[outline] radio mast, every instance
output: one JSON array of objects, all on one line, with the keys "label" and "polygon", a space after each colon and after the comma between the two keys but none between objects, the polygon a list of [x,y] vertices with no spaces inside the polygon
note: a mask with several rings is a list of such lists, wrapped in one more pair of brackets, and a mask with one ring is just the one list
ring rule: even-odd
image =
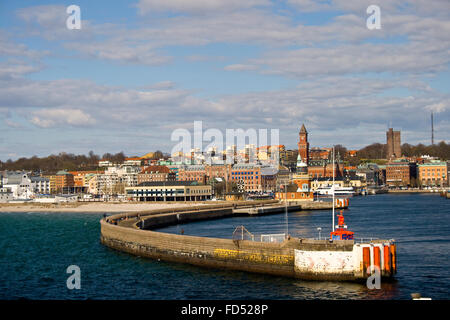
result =
[{"label": "radio mast", "polygon": [[434,129],[433,116],[433,112],[431,112],[431,144],[434,145]]}]

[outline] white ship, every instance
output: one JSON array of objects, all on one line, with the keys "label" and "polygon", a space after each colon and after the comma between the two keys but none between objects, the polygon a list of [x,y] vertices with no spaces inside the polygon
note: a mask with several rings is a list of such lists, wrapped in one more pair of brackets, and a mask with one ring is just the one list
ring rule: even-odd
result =
[{"label": "white ship", "polygon": [[[355,191],[353,187],[342,187],[338,185],[334,185],[334,192],[335,196],[345,196],[350,197],[354,195]],[[314,193],[319,196],[332,196],[333,194],[333,190],[332,185],[327,185],[329,186],[318,187]]]}]

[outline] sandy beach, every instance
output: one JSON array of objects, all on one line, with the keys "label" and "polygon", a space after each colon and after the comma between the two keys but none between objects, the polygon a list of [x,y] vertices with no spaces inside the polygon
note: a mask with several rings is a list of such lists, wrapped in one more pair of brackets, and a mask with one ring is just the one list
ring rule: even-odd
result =
[{"label": "sandy beach", "polygon": [[151,203],[135,203],[94,202],[88,203],[77,203],[55,204],[22,203],[17,204],[0,204],[0,213],[3,212],[72,212],[95,213],[107,213],[130,212],[169,208],[173,208],[207,204],[213,204],[210,202],[186,202]]}]

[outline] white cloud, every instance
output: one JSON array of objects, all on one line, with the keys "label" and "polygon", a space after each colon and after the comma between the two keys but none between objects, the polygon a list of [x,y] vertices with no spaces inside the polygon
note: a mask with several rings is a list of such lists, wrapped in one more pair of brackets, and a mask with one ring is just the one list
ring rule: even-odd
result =
[{"label": "white cloud", "polygon": [[26,45],[16,42],[11,39],[11,35],[4,31],[0,30],[0,56],[13,57],[22,57],[26,58],[35,59],[42,57],[44,55],[48,54],[48,51],[38,51],[29,49]]},{"label": "white cloud", "polygon": [[[443,9],[445,2],[435,1],[429,5],[436,10],[427,16],[420,15],[414,11],[398,9],[398,4],[391,5],[391,1],[383,1],[382,29],[373,31],[366,28],[367,13],[353,9],[362,7],[355,1],[335,1],[330,4],[345,12],[320,25],[310,25],[294,22],[291,15],[281,15],[270,10],[271,6],[263,7],[258,5],[268,4],[268,1],[228,1],[208,0],[186,1],[149,0],[140,2],[137,6],[142,6],[143,10],[194,10],[212,10],[206,15],[199,16],[190,14],[171,17],[155,17],[143,27],[131,29],[122,25],[106,24],[94,24],[83,19],[82,32],[73,32],[65,28],[65,23],[61,22],[61,12],[65,13],[63,6],[32,7],[19,10],[19,16],[27,22],[39,24],[39,28],[32,28],[31,32],[48,39],[59,40],[66,49],[80,54],[85,57],[136,64],[159,65],[171,62],[172,58],[160,49],[170,46],[201,46],[213,43],[235,43],[249,45],[263,45],[269,53],[276,47],[287,53],[286,46],[300,46],[314,50],[318,48],[336,48],[343,45],[358,45],[365,41],[381,40],[376,46],[390,50],[395,47],[382,41],[397,37],[404,37],[405,41],[418,41],[436,46],[449,43],[450,21],[437,9]],[[328,1],[297,1],[297,5],[310,6],[311,3],[328,6]],[[249,63],[238,62],[226,69],[242,67],[249,68]],[[422,8],[426,6],[419,1],[408,1],[413,5]],[[230,12],[225,12],[220,8],[230,8]],[[445,54],[445,51],[436,54]],[[349,59],[359,58],[353,56]],[[238,10],[244,8],[248,10]]]},{"label": "white cloud", "polygon": [[22,125],[21,124],[16,122],[9,119],[5,119],[5,123],[8,127],[16,129],[17,128],[22,128]]},{"label": "white cloud", "polygon": [[[195,120],[202,120],[205,128],[217,128],[225,132],[225,128],[279,128],[282,142],[294,148],[299,125],[303,122],[313,131],[312,145],[327,145],[333,143],[343,143],[349,147],[360,147],[377,141],[383,142],[386,124],[392,121],[395,128],[412,131],[405,142],[414,143],[419,140],[428,125],[429,107],[441,110],[439,119],[449,118],[449,110],[441,107],[448,105],[449,97],[433,91],[423,82],[416,78],[406,79],[361,78],[336,76],[316,79],[300,83],[297,87],[289,89],[228,95],[207,99],[194,96],[192,92],[175,87],[168,89],[157,88],[159,84],[138,90],[115,86],[101,86],[92,82],[69,80],[47,81],[11,81],[0,84],[0,110],[27,119],[38,128],[62,128],[77,131],[80,137],[75,139],[81,149],[86,130],[95,130],[98,144],[110,144],[110,140],[123,139],[124,135],[136,137],[145,133],[153,134],[151,140],[140,141],[151,149],[156,146],[168,151],[173,146],[170,141],[170,132],[175,128],[189,128]],[[389,93],[398,88],[411,91],[410,95],[397,96]],[[34,140],[40,134],[34,133],[29,139]],[[93,145],[86,145],[86,150],[92,149]],[[24,138],[27,132],[22,129]],[[53,145],[52,150],[59,147]],[[436,120],[437,126],[441,120]]]},{"label": "white cloud", "polygon": [[[437,43],[416,43],[399,45],[395,44],[370,44],[338,46],[331,48],[308,48],[286,51],[274,51],[266,54],[261,58],[251,59],[244,65],[247,70],[254,69],[266,74],[279,74],[297,77],[332,75],[340,75],[358,73],[380,73],[384,72],[393,73],[430,73],[447,70],[450,59],[448,44]],[[233,70],[234,66],[227,66],[226,70]]]},{"label": "white cloud", "polygon": [[270,0],[244,0],[246,1],[238,0],[188,0],[190,1],[182,0],[140,0],[137,5],[138,9],[141,14],[150,14],[156,12],[162,12],[166,11],[177,12],[200,13],[209,13],[226,12],[251,8],[257,6],[266,6],[270,4]]},{"label": "white cloud", "polygon": [[420,15],[447,15],[450,8],[450,3],[446,0],[379,0],[375,1],[371,0],[287,0],[288,4],[302,12],[325,11],[340,11],[360,13],[366,16],[366,9],[371,5],[376,5],[380,7],[382,15],[387,14],[387,15],[395,13],[412,13]]},{"label": "white cloud", "polygon": [[170,57],[159,55],[154,52],[154,48],[150,45],[144,44],[131,44],[113,40],[114,41],[98,42],[85,42],[81,43],[77,42],[70,42],[65,44],[65,48],[75,51],[77,51],[86,56],[102,60],[107,60],[118,61],[126,63],[149,65],[159,65],[167,63],[171,61]]},{"label": "white cloud", "polygon": [[165,90],[174,89],[176,85],[175,82],[166,80],[168,81],[163,81],[145,86],[144,86],[139,89],[146,90]]},{"label": "white cloud", "polygon": [[27,74],[36,72],[42,69],[42,67],[25,63],[26,62],[18,61],[12,61],[10,60],[6,62],[0,62],[0,79],[6,79],[17,78]]},{"label": "white cloud", "polygon": [[256,70],[259,68],[255,65],[254,65],[236,64],[232,64],[234,65],[229,65],[224,67],[224,70],[229,71],[247,71]]},{"label": "white cloud", "polygon": [[18,9],[17,12],[18,17],[24,21],[31,24],[37,24],[42,27],[53,28],[66,28],[66,20],[68,16],[66,12],[66,6],[60,5],[37,5],[39,6],[34,6],[23,8]]},{"label": "white cloud", "polygon": [[425,109],[429,110],[430,111],[438,112],[438,113],[447,111],[450,107],[450,98],[448,99],[447,99],[438,103],[431,104],[426,106]]},{"label": "white cloud", "polygon": [[[71,56],[140,65],[159,65],[171,62],[170,52],[175,48],[187,46],[191,49],[214,43],[254,46],[256,54],[244,52],[242,61],[228,55],[227,51],[194,54],[192,50],[186,50],[186,60],[215,62],[217,69],[232,71],[249,71],[262,74],[273,74],[298,80],[298,85],[285,89],[224,95],[207,99],[197,96],[195,92],[176,87],[177,77],[140,87],[102,85],[88,80],[63,79],[47,81],[25,80],[24,76],[39,69],[38,61],[42,54],[14,41],[0,31],[0,54],[7,58],[0,63],[0,116],[18,116],[30,122],[34,134],[43,128],[66,127],[85,136],[86,127],[99,133],[99,144],[113,146],[117,139],[123,142],[152,132],[151,141],[145,141],[150,148],[170,143],[170,130],[191,125],[194,120],[203,120],[205,126],[218,128],[265,127],[281,129],[283,143],[295,145],[299,125],[303,122],[314,131],[313,140],[316,145],[341,142],[353,146],[362,146],[376,141],[383,142],[386,124],[390,121],[408,134],[409,142],[420,141],[428,121],[430,109],[440,113],[440,119],[449,118],[449,97],[430,88],[427,84],[428,76],[447,70],[450,59],[450,27],[448,1],[407,0],[403,9],[400,2],[380,0],[382,15],[382,29],[373,31],[366,28],[368,1],[344,0],[325,1],[289,0],[291,6],[300,10],[287,12],[278,11],[267,0],[193,1],[152,0],[138,2],[139,12],[148,15],[133,26],[103,23],[99,24],[83,19],[82,32],[73,32],[65,28],[65,6],[42,6],[19,9],[18,16],[28,24],[23,36],[33,35],[53,41],[52,45],[61,45]],[[295,14],[308,11],[331,10],[340,14],[318,25],[303,23],[303,17]],[[442,136],[448,135],[448,122],[437,120],[436,126],[441,128]],[[77,139],[77,148],[81,149],[84,142]],[[29,141],[39,136],[30,134]],[[222,61],[231,61],[225,68]],[[50,148],[57,150],[56,144]]]},{"label": "white cloud", "polygon": [[33,116],[30,121],[37,126],[43,128],[48,128],[58,126],[62,126],[66,125],[83,127],[91,125],[96,123],[95,119],[93,119],[90,115],[79,109],[42,109],[32,112]]}]

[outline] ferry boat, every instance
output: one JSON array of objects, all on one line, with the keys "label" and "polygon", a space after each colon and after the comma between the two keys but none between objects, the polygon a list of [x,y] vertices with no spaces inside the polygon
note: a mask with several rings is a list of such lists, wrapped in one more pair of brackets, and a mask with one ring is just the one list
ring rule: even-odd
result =
[{"label": "ferry boat", "polygon": [[[355,191],[353,187],[342,187],[338,185],[334,185],[334,195],[337,196],[343,196],[350,197],[354,195],[355,195]],[[329,186],[319,187],[314,193],[315,195],[322,196],[332,196],[333,194],[333,190],[332,185],[327,185]]]}]

